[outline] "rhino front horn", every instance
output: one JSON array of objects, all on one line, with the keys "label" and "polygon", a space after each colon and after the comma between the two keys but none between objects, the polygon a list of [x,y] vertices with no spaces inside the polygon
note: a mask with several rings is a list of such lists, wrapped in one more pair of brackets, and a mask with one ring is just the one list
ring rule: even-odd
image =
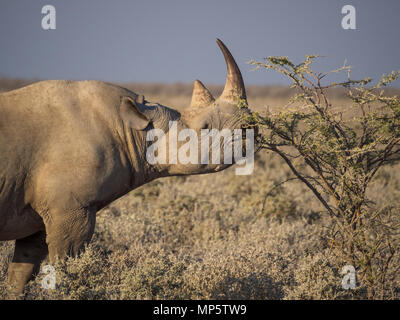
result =
[{"label": "rhino front horn", "polygon": [[224,56],[227,68],[227,76],[225,86],[223,91],[219,99],[222,99],[230,102],[237,103],[238,98],[246,100],[246,94],[243,79],[240,71],[231,53],[230,52],[221,40],[217,38],[217,42]]}]

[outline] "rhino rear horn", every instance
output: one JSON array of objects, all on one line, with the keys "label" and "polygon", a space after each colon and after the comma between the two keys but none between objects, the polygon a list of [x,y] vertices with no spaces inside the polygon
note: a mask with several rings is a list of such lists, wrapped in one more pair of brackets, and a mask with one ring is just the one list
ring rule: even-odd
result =
[{"label": "rhino rear horn", "polygon": [[208,106],[215,101],[212,95],[207,88],[203,85],[201,81],[195,79],[192,97],[190,107],[195,108],[204,107]]}]

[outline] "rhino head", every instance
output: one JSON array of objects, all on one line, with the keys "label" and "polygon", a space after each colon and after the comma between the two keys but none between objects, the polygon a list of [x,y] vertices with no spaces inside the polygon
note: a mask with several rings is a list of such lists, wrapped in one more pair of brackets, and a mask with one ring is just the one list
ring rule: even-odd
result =
[{"label": "rhino head", "polygon": [[[248,124],[246,118],[251,112],[247,106],[246,92],[241,73],[233,57],[230,52],[221,40],[216,40],[224,56],[227,68],[227,75],[224,89],[219,98],[215,99],[207,88],[199,80],[195,80],[191,103],[181,114],[173,110],[158,104],[146,105],[153,108],[153,112],[147,109],[147,116],[152,123],[154,128],[146,137],[158,142],[148,148],[148,155],[156,151],[158,161],[151,161],[163,175],[199,174],[219,171],[227,168],[243,155],[248,157],[241,162],[247,161],[253,152],[254,142],[254,132],[247,135],[236,129],[244,129]],[[154,132],[158,139],[152,136]],[[239,158],[234,156],[240,153]],[[161,157],[165,161],[160,161]]]}]

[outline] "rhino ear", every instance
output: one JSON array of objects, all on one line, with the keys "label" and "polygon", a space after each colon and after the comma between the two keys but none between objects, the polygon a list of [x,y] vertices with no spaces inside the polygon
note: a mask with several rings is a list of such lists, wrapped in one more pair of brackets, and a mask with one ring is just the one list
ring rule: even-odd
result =
[{"label": "rhino ear", "polygon": [[136,130],[144,130],[148,125],[150,121],[145,114],[142,113],[137,106],[135,100],[130,97],[123,97],[121,100],[121,109],[120,107],[122,117],[124,122],[130,127]]}]

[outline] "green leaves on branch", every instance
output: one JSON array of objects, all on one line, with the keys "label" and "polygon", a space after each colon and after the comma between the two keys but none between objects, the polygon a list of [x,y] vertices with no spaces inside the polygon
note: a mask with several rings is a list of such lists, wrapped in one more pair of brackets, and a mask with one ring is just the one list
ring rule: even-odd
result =
[{"label": "green leaves on branch", "polygon": [[[276,112],[263,115],[254,112],[251,120],[259,129],[260,134],[259,141],[261,147],[276,153],[284,160],[296,178],[305,183],[327,210],[335,222],[332,233],[336,235],[332,240],[341,251],[345,260],[359,268],[366,275],[366,279],[373,279],[373,275],[377,267],[374,263],[377,252],[388,250],[381,242],[375,242],[366,236],[376,224],[375,220],[380,218],[379,211],[366,196],[366,191],[377,170],[384,165],[392,163],[400,159],[400,97],[387,95],[381,88],[387,86],[399,78],[400,72],[393,72],[388,75],[383,75],[377,85],[371,85],[371,77],[360,80],[350,80],[351,68],[345,63],[341,68],[324,73],[318,73],[312,70],[312,64],[319,55],[308,55],[301,63],[295,64],[287,57],[268,57],[262,62],[252,60],[248,62],[257,69],[275,70],[291,80],[294,94],[285,107]],[[344,108],[342,100],[339,105],[332,105],[328,94],[336,87],[342,87],[347,92],[348,102]],[[342,82],[321,84],[332,73],[344,73],[345,78]],[[372,285],[372,280],[368,280],[368,285]]]}]

